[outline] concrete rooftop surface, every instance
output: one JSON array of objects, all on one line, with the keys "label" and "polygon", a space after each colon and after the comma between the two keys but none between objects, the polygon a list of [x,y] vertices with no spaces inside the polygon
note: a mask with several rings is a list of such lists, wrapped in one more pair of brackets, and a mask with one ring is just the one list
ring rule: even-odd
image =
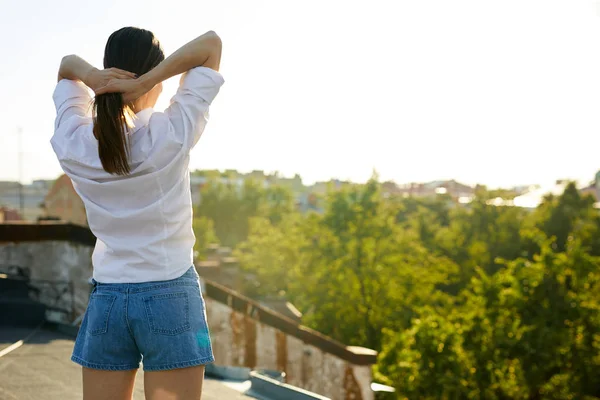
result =
[{"label": "concrete rooftop surface", "polygon": [[[7,327],[0,326],[0,352],[20,340],[27,339],[23,345],[0,357],[0,400],[80,400],[82,396],[81,367],[69,360],[74,343],[72,338],[61,333],[46,329],[41,329],[34,333],[34,329]],[[206,378],[204,383],[202,400],[241,400],[250,398],[229,387],[222,381]],[[133,400],[144,400],[143,379],[143,372],[141,368],[137,374]]]}]

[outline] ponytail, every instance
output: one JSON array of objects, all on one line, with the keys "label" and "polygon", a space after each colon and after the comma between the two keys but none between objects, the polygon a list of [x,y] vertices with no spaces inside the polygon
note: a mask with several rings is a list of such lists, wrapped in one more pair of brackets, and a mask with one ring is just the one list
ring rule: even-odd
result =
[{"label": "ponytail", "polygon": [[123,104],[123,99],[121,93],[109,93],[96,96],[93,108],[93,132],[98,142],[98,151],[102,166],[105,171],[111,174],[122,175],[126,175],[130,173],[129,159],[130,150],[126,130],[129,121],[128,117],[131,111],[129,107]]},{"label": "ponytail", "polygon": [[[110,174],[117,175],[128,175],[131,169],[129,164],[130,146],[127,130],[131,127],[134,114],[131,104],[124,104],[121,93],[107,93],[96,96],[93,108],[93,133],[98,142],[98,153],[103,169]],[[105,69],[110,68],[118,68],[142,76],[161,63],[165,58],[162,48],[152,32],[134,27],[124,27],[112,33],[109,38],[105,48],[103,64]]]}]

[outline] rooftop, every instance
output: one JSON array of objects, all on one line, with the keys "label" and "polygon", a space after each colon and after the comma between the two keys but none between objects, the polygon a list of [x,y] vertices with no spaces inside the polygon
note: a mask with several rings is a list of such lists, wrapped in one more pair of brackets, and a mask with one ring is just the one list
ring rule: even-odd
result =
[{"label": "rooftop", "polygon": [[[0,370],[0,399],[60,399],[81,398],[81,368],[70,361],[76,331],[89,294],[90,255],[95,238],[87,228],[57,221],[34,224],[20,222],[0,223],[0,315]],[[202,278],[201,283],[207,306],[209,319],[215,333],[213,345],[219,368],[229,371],[237,369],[235,376],[213,373],[208,369],[203,399],[241,399],[248,398],[297,400],[302,399],[325,399],[319,393],[335,398],[343,398],[361,393],[363,399],[373,399],[370,366],[376,362],[377,353],[372,350],[347,346],[302,325],[296,321],[217,283]],[[138,375],[134,399],[143,398],[143,377]],[[37,325],[45,320],[44,328],[35,330],[16,327]],[[245,370],[244,377],[238,373]]]},{"label": "rooftop", "polygon": [[[81,400],[81,370],[79,366],[69,360],[74,343],[72,337],[47,328],[37,330],[28,328],[2,327],[0,331],[0,399],[37,400],[42,398],[46,400]],[[242,394],[230,387],[223,381],[207,378],[204,383],[203,394],[203,400],[241,400],[252,398]],[[144,400],[143,379],[143,371],[140,369],[137,375],[133,400]],[[17,346],[22,339],[24,344]]]}]

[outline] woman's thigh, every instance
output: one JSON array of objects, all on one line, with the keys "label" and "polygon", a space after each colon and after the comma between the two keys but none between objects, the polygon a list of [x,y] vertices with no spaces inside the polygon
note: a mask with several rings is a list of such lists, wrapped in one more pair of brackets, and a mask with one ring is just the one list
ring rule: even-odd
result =
[{"label": "woman's thigh", "polygon": [[131,400],[134,386],[137,369],[120,371],[114,371],[91,369],[82,367],[83,387],[83,400]]},{"label": "woman's thigh", "polygon": [[160,371],[152,371],[144,372],[144,387],[146,400],[200,400],[204,375],[204,366],[197,366],[185,368]]}]

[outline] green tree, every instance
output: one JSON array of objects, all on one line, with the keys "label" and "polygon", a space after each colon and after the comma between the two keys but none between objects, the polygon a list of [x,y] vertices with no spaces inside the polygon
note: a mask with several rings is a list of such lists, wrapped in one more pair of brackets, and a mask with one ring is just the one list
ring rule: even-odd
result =
[{"label": "green tree", "polygon": [[274,222],[280,221],[283,215],[294,211],[293,197],[289,189],[276,185],[265,189],[263,182],[251,179],[245,179],[240,185],[236,179],[224,182],[219,178],[211,178],[201,190],[201,200],[195,211],[195,215],[206,217],[213,221],[216,234],[222,244],[230,247],[234,247],[246,239],[250,228],[250,219],[254,217],[268,217]]},{"label": "green tree", "polygon": [[[569,183],[561,196],[547,196],[531,217],[524,225],[524,230],[528,230],[530,236],[532,230],[538,230],[542,232],[548,237],[555,237],[554,247],[555,251],[564,252],[570,239],[580,239],[581,244],[589,250],[591,254],[600,256],[600,218],[597,211],[594,207],[594,199],[590,196],[581,196],[574,183]],[[535,254],[539,252],[538,243],[534,240],[528,242],[528,249],[530,254]]]},{"label": "green tree", "polygon": [[274,185],[267,189],[266,193],[268,200],[268,210],[267,214],[270,221],[275,224],[281,222],[284,217],[295,212],[294,196],[290,188],[278,185]]},{"label": "green tree", "polygon": [[395,385],[400,393],[411,398],[530,399],[553,399],[600,398],[600,376],[596,373],[600,359],[600,322],[598,310],[600,306],[599,273],[600,259],[586,254],[580,243],[573,242],[563,254],[555,252],[551,240],[539,244],[543,252],[532,261],[522,258],[505,262],[505,268],[490,276],[481,268],[469,285],[444,314],[423,307],[409,329],[399,333],[387,331],[377,370],[380,378]]},{"label": "green tree", "polygon": [[429,246],[431,250],[447,256],[460,266],[463,285],[467,283],[475,273],[475,268],[480,267],[492,274],[502,266],[496,262],[500,259],[514,259],[523,255],[523,247],[521,235],[521,228],[526,215],[524,210],[514,207],[500,207],[488,204],[489,196],[479,193],[467,207],[458,207],[452,210],[450,217],[450,224],[446,227],[441,227],[437,232],[436,239],[424,242],[433,244]]},{"label": "green tree", "polygon": [[453,318],[441,315],[433,309],[424,308],[420,311],[423,317],[414,319],[410,328],[403,332],[396,332],[388,329],[384,331],[384,345],[379,357],[378,364],[375,369],[375,377],[386,384],[394,386],[398,391],[399,398],[420,399],[468,399],[477,398],[478,389],[473,378],[474,370],[472,357],[463,348],[464,337],[460,324],[452,322]]},{"label": "green tree", "polygon": [[207,252],[208,245],[213,244],[219,244],[219,240],[214,230],[214,224],[211,219],[204,217],[195,217],[192,222],[192,225],[196,240],[194,247],[194,259],[204,259]]},{"label": "green tree", "polygon": [[247,230],[237,251],[242,267],[256,276],[258,285],[247,289],[253,295],[283,294],[305,313],[304,323],[347,344],[365,346],[381,351],[375,371],[376,380],[396,386],[400,398],[445,399],[600,399],[598,370],[600,359],[600,257],[600,217],[590,198],[580,196],[573,184],[561,196],[549,197],[533,213],[514,207],[496,207],[488,202],[494,194],[481,189],[469,205],[459,205],[446,195],[426,199],[385,196],[375,176],[366,184],[332,188],[324,198],[324,213],[295,214],[286,193],[263,189],[262,196],[248,196],[251,205],[236,217],[246,218]]},{"label": "green tree", "polygon": [[311,256],[305,251],[310,245],[306,232],[306,224],[298,214],[284,214],[279,224],[274,224],[271,219],[264,217],[255,217],[250,220],[250,232],[248,238],[236,248],[235,254],[238,258],[243,269],[254,274],[256,278],[257,286],[254,281],[248,282],[244,292],[251,296],[271,296],[275,295],[286,296],[294,288],[301,290],[300,286],[305,283],[305,278],[299,274],[299,268],[309,262],[306,258]]},{"label": "green tree", "polygon": [[267,290],[287,293],[288,297],[305,312],[305,323],[345,343],[361,345],[379,349],[382,328],[390,326],[400,329],[409,325],[413,306],[417,304],[444,304],[443,293],[436,286],[451,280],[456,267],[450,260],[433,255],[419,243],[418,237],[396,223],[397,205],[381,197],[379,182],[372,180],[365,185],[347,186],[329,193],[327,200],[328,208],[322,216],[311,212],[308,216],[282,220],[278,225],[267,219],[255,221],[247,241],[240,245],[239,256],[244,268],[255,273]]}]

